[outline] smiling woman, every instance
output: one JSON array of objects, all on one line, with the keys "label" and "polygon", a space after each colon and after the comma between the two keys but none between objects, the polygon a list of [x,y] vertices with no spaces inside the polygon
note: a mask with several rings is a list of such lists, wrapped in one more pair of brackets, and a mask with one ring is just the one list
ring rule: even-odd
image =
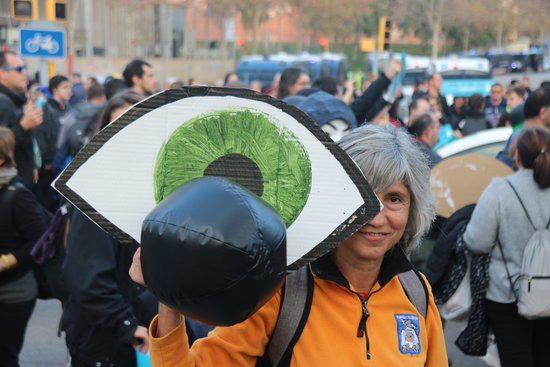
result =
[{"label": "smiling woman", "polygon": [[[295,343],[286,347],[286,352],[280,361],[273,363],[267,351],[270,340],[279,329],[279,313],[285,309],[285,296],[278,292],[263,306],[245,321],[234,326],[218,328],[189,348],[182,315],[164,305],[159,305],[159,315],[152,323],[150,329],[152,358],[154,366],[288,366],[292,365],[305,366],[351,366],[364,365],[369,360],[375,360],[378,366],[447,366],[446,348],[439,315],[430,290],[423,277],[412,267],[405,254],[413,248],[428,229],[435,212],[429,188],[429,170],[425,156],[416,147],[408,134],[400,129],[368,125],[354,130],[341,141],[340,145],[358,165],[384,206],[376,216],[332,251],[309,264],[306,272],[312,292],[302,318],[302,327],[294,336]],[[142,282],[139,253],[134,258],[131,275],[135,281]],[[407,273],[415,278],[417,287],[412,292],[402,279]],[[416,301],[413,293],[420,294],[421,302]]]}]

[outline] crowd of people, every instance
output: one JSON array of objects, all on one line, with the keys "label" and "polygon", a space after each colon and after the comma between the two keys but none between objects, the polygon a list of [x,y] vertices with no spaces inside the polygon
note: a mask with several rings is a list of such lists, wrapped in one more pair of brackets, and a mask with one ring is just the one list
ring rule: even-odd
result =
[{"label": "crowd of people", "polygon": [[[406,117],[399,114],[403,95],[387,91],[402,68],[399,60],[391,60],[385,70],[364,89],[325,76],[313,81],[305,70],[290,67],[275,77],[272,85],[264,89],[258,81],[246,86],[234,72],[226,74],[224,87],[247,88],[279,99],[303,111],[355,160],[385,208],[358,232],[311,266],[318,291],[303,336],[288,356],[298,364],[327,363],[314,331],[318,328],[331,337],[322,340],[326,350],[339,346],[350,353],[334,362],[353,366],[363,355],[355,350],[365,346],[345,333],[355,327],[352,337],[366,334],[367,317],[371,339],[367,336],[366,359],[374,358],[384,365],[397,365],[403,355],[420,355],[420,366],[446,366],[444,333],[429,285],[425,285],[428,302],[425,315],[414,307],[399,288],[398,274],[412,269],[407,257],[428,230],[435,214],[429,190],[429,169],[443,160],[434,149],[446,128],[454,138],[508,125],[515,130],[498,158],[518,171],[510,179],[526,202],[535,224],[530,224],[505,184],[497,180],[486,189],[464,236],[471,250],[493,254],[487,297],[502,366],[545,366],[544,346],[550,344],[549,319],[527,320],[518,315],[502,265],[508,260],[513,277],[518,275],[523,245],[537,227],[550,218],[550,163],[550,82],[532,91],[526,80],[513,82],[506,88],[495,82],[489,96],[456,97],[450,107],[441,92],[442,78],[437,72],[416,86]],[[119,77],[108,77],[102,84],[91,75],[84,81],[81,74],[53,76],[46,88],[29,79],[25,61],[15,52],[0,52],[0,294],[0,351],[2,355],[0,366],[17,366],[26,328],[40,292],[40,281],[36,277],[31,250],[51,225],[53,212],[63,218],[56,228],[61,238],[63,252],[61,281],[64,290],[55,295],[64,305],[60,329],[64,331],[72,366],[136,366],[135,348],[146,352],[152,340],[153,360],[160,366],[184,365],[196,363],[251,366],[262,356],[277,321],[281,296],[280,292],[242,325],[216,330],[189,351],[190,342],[212,328],[185,319],[165,305],[159,305],[143,283],[135,258],[131,279],[129,271],[136,248],[118,243],[79,211],[70,207],[51,187],[52,181],[99,131],[133,105],[160,90],[153,66],[139,58],[130,62]],[[409,337],[409,350],[394,353],[381,344],[389,330],[385,325],[394,312],[423,316],[399,319]],[[318,310],[328,308],[353,311],[355,296],[365,308],[358,330],[355,319],[335,321],[336,327]],[[188,84],[175,80],[165,87],[174,88],[198,84],[191,79]],[[496,254],[495,239],[500,238],[506,256]],[[335,299],[341,299],[343,304],[330,304]]]}]

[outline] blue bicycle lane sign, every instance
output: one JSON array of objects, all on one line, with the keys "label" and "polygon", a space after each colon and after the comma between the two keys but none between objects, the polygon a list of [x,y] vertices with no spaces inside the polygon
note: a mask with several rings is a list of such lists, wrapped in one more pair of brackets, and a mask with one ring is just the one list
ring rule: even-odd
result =
[{"label": "blue bicycle lane sign", "polygon": [[22,57],[38,57],[46,59],[51,58],[64,58],[66,55],[66,34],[64,30],[34,29],[20,29],[20,53]]}]

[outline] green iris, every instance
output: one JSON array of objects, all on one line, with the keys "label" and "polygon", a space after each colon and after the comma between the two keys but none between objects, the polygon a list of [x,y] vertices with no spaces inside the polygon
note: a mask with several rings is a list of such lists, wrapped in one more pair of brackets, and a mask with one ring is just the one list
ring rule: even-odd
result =
[{"label": "green iris", "polygon": [[305,149],[294,134],[289,130],[270,120],[269,116],[259,112],[246,110],[238,111],[216,111],[203,114],[178,127],[163,145],[158,155],[154,171],[154,195],[157,203],[161,201],[176,189],[189,180],[207,175],[225,176],[246,187],[272,206],[281,215],[288,228],[298,216],[307,202],[311,187],[311,163]]}]

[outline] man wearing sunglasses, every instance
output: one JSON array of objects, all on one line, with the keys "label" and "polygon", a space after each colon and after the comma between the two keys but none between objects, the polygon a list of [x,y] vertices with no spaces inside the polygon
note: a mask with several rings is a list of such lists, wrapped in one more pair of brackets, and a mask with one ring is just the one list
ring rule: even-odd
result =
[{"label": "man wearing sunglasses", "polygon": [[15,136],[15,160],[18,174],[24,181],[27,187],[31,188],[37,177],[37,169],[35,155],[35,141],[32,130],[42,123],[43,113],[32,101],[28,100],[26,95],[28,83],[28,78],[26,65],[19,55],[13,52],[10,51],[6,52],[0,52],[0,126],[5,126],[11,129]]}]

